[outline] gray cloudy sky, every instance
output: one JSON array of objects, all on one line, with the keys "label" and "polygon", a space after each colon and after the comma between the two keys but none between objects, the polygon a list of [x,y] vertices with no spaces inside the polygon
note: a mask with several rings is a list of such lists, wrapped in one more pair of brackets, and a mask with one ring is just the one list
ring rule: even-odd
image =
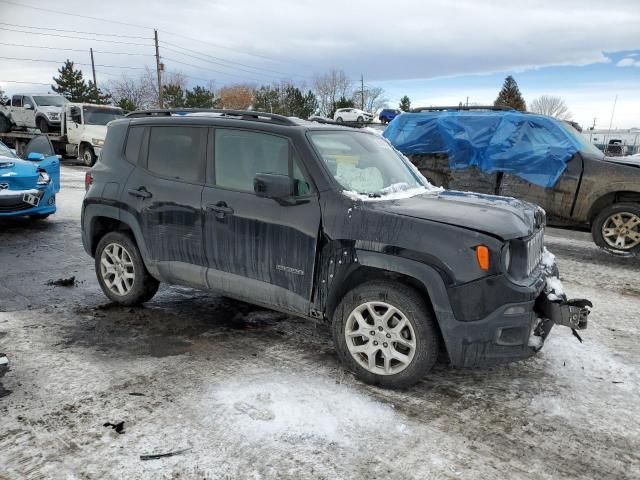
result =
[{"label": "gray cloudy sky", "polygon": [[[76,0],[24,0],[0,2],[0,86],[6,90],[46,89],[46,85],[28,85],[9,82],[49,83],[57,64],[30,60],[61,61],[68,57],[81,64],[89,64],[88,48],[95,49],[99,85],[126,72],[135,76],[146,65],[153,66],[152,27],[159,29],[161,54],[168,70],[189,74],[194,84],[214,79],[217,85],[241,81],[265,84],[283,77],[309,84],[314,73],[341,67],[356,81],[362,72],[367,84],[384,86],[392,104],[407,92],[416,103],[434,104],[469,97],[482,104],[493,100],[506,73],[514,73],[528,102],[541,93],[566,95],[579,122],[610,116],[614,97],[619,95],[615,125],[623,127],[640,126],[640,55],[640,0],[527,0],[430,0],[426,1],[248,0],[157,0],[153,2]],[[55,13],[46,9],[130,24],[126,25]],[[67,30],[117,35],[113,36],[72,33]],[[20,7],[24,4],[46,10]],[[91,69],[82,65],[86,76]]]}]

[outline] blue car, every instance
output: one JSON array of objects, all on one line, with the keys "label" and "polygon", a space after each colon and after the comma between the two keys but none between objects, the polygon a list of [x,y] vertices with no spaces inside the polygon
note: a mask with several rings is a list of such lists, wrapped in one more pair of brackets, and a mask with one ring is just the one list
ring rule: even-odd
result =
[{"label": "blue car", "polygon": [[48,137],[43,135],[35,138],[27,145],[24,155],[24,159],[19,158],[15,153],[0,141],[0,218],[9,217],[28,216],[33,219],[43,219],[56,212],[56,194],[60,189],[60,163]]},{"label": "blue car", "polygon": [[401,111],[397,109],[382,109],[379,115],[379,119],[381,123],[386,124],[387,124],[397,116],[401,113]]}]

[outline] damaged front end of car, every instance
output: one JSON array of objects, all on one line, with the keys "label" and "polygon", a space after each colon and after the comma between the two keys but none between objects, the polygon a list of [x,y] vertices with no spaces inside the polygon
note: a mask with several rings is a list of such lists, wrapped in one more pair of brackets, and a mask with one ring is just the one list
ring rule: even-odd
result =
[{"label": "damaged front end of car", "polygon": [[592,302],[587,299],[568,299],[563,289],[555,262],[555,257],[545,247],[542,261],[546,278],[544,290],[536,300],[534,310],[539,316],[530,336],[529,345],[535,352],[540,350],[554,325],[565,326],[571,329],[575,337],[582,343],[582,339],[578,332],[587,328],[589,315],[593,306]]}]

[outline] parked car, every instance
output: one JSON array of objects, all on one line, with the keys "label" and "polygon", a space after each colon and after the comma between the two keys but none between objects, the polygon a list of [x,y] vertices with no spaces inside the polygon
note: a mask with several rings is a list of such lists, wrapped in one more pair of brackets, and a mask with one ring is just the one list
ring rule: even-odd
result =
[{"label": "parked car", "polygon": [[53,152],[53,148],[46,136],[39,136],[31,141],[26,149],[24,159],[19,158],[15,153],[0,141],[0,219],[6,217],[28,216],[33,219],[43,219],[56,212],[56,194],[60,189],[60,171],[59,160]]},{"label": "parked car", "polygon": [[15,128],[37,128],[43,133],[47,133],[51,131],[59,131],[62,113],[62,109],[67,101],[62,95],[40,94],[17,94],[12,96],[7,105],[0,107],[0,133],[5,133]]},{"label": "parked car", "polygon": [[396,109],[384,109],[380,111],[379,115],[379,119],[381,123],[386,124],[402,113],[400,110]]},{"label": "parked car", "polygon": [[408,156],[423,174],[436,185],[488,194],[511,196],[538,204],[545,209],[549,225],[565,227],[590,227],[595,244],[610,252],[623,255],[637,254],[640,250],[640,168],[608,161],[601,152],[567,123],[546,116],[493,107],[438,107],[414,110],[395,119],[387,128],[384,134],[398,150]]},{"label": "parked car", "polygon": [[348,122],[367,123],[373,121],[373,116],[371,113],[355,108],[344,108],[340,109],[337,109],[333,117],[335,121],[340,123],[344,122]]},{"label": "parked car", "polygon": [[484,365],[529,357],[539,350],[554,323],[583,329],[588,315],[588,302],[569,301],[549,278],[556,274],[553,258],[543,252],[544,212],[534,205],[511,199],[435,189],[385,140],[372,131],[303,121],[267,113],[240,111],[219,111],[207,116],[162,110],[133,113],[109,124],[106,145],[98,162],[87,174],[87,189],[82,209],[82,237],[85,251],[94,257],[97,280],[110,301],[128,306],[151,300],[161,282],[214,291],[233,298],[331,324],[337,353],[346,366],[364,381],[389,387],[403,387],[420,380],[433,365],[442,349],[456,366]]}]

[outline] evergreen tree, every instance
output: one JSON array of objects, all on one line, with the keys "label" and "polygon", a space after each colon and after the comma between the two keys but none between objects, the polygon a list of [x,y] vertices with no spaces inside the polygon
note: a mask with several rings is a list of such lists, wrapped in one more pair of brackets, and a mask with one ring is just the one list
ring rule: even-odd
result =
[{"label": "evergreen tree", "polygon": [[125,111],[128,112],[134,111],[139,109],[139,108],[131,99],[124,97],[117,102],[117,105]]},{"label": "evergreen tree", "polygon": [[206,88],[200,86],[196,86],[191,90],[187,89],[186,91],[184,105],[189,108],[213,108],[218,104],[214,92]]},{"label": "evergreen tree", "polygon": [[185,95],[184,91],[180,85],[174,84],[163,85],[163,99],[165,108],[178,108],[185,107]]},{"label": "evergreen tree", "polygon": [[75,70],[73,62],[67,59],[62,67],[58,69],[59,76],[52,79],[57,84],[52,86],[52,90],[57,93],[63,96],[72,102],[83,102],[88,94],[88,87],[83,78],[82,70]]},{"label": "evergreen tree", "polygon": [[406,95],[400,99],[399,108],[401,111],[406,112],[410,111],[411,107],[411,102],[408,96]]},{"label": "evergreen tree", "polygon": [[92,81],[89,81],[86,89],[86,93],[82,101],[86,103],[101,104],[106,104],[111,100],[111,96],[102,92]]},{"label": "evergreen tree", "polygon": [[253,107],[255,110],[270,113],[281,113],[280,96],[279,87],[264,85],[255,91],[255,97]]},{"label": "evergreen tree", "polygon": [[521,111],[526,111],[526,104],[521,94],[516,81],[512,76],[507,76],[497,98],[494,103],[494,106],[506,106]]}]

